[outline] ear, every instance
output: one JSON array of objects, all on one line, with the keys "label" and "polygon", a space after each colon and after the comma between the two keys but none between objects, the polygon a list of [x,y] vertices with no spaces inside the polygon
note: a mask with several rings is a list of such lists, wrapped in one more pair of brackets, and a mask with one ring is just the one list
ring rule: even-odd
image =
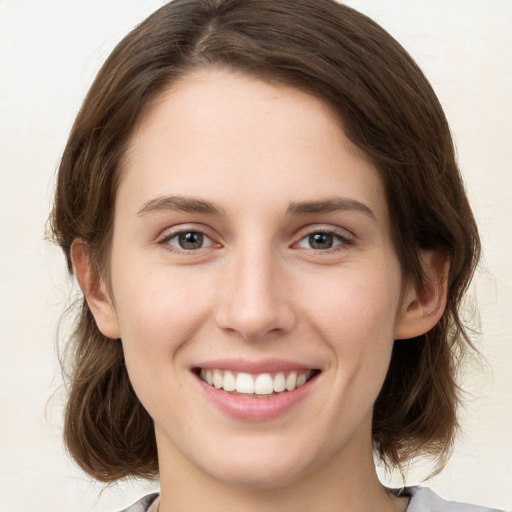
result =
[{"label": "ear", "polygon": [[423,335],[435,326],[442,316],[445,310],[447,297],[449,261],[445,255],[435,251],[424,251],[421,257],[425,280],[423,289],[417,289],[412,283],[405,291],[395,330],[395,339],[408,339]]},{"label": "ear", "polygon": [[103,335],[109,338],[115,339],[120,338],[120,332],[116,313],[111,299],[104,282],[101,277],[97,275],[91,263],[89,247],[82,239],[75,239],[72,244],[70,253],[73,266],[77,279],[87,301],[89,307],[95,319],[98,328]]}]

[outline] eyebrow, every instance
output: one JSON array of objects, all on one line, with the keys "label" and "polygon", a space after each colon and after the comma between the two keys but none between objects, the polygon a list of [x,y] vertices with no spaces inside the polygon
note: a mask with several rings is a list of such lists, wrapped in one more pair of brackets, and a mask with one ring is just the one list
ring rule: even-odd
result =
[{"label": "eyebrow", "polygon": [[329,213],[339,211],[353,211],[365,214],[374,220],[376,220],[376,216],[370,207],[363,203],[349,198],[335,197],[317,201],[292,202],[288,208],[287,213],[293,215],[304,215],[317,213],[320,214]]},{"label": "eyebrow", "polygon": [[[211,202],[196,198],[183,196],[165,196],[152,199],[144,203],[143,207],[138,211],[137,215],[142,216],[149,213],[168,210],[220,216],[225,213],[223,209]],[[339,211],[354,211],[362,213],[376,221],[376,216],[369,206],[361,202],[347,198],[336,197],[322,200],[317,200],[297,202],[292,202],[287,209],[287,215],[323,214]]]},{"label": "eyebrow", "polygon": [[166,196],[152,199],[144,203],[143,207],[138,211],[137,215],[141,216],[150,213],[160,211],[165,211],[169,210],[212,215],[220,215],[223,213],[223,209],[210,202],[195,198],[180,196]]}]

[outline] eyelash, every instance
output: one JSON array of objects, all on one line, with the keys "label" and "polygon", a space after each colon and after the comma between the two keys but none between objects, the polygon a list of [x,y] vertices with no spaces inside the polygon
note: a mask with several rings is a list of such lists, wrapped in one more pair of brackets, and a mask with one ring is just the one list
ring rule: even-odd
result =
[{"label": "eyelash", "polygon": [[[313,251],[316,253],[327,254],[331,254],[347,248],[354,245],[355,242],[354,238],[347,236],[334,229],[312,229],[307,231],[299,240],[299,241],[293,244],[294,247],[301,247],[309,251]],[[312,247],[304,247],[299,244],[307,240],[311,245],[311,237],[317,236],[315,235],[332,236],[335,244],[327,249],[316,249]],[[337,239],[337,243],[335,243]]]},{"label": "eyelash", "polygon": [[[168,251],[172,252],[176,252],[188,254],[193,254],[198,250],[208,248],[216,245],[219,246],[219,244],[216,244],[211,237],[206,234],[203,230],[196,228],[192,229],[181,229],[168,234],[157,243],[165,247]],[[206,246],[202,246],[195,249],[186,249],[182,247],[173,246],[169,243],[174,239],[177,239],[178,244],[180,236],[193,235],[200,235],[201,241],[204,241],[206,238],[210,243]]]},{"label": "eyelash", "polygon": [[[337,230],[331,229],[313,229],[302,234],[301,238],[291,246],[298,247],[318,253],[328,254],[342,250],[355,244],[354,239],[338,232]],[[168,234],[157,242],[164,247],[167,251],[188,254],[192,254],[202,249],[206,249],[215,246],[220,247],[220,244],[217,243],[201,229],[196,228],[192,229],[181,229]],[[311,244],[312,239],[310,238],[318,235],[333,237],[334,245],[325,249],[320,249],[312,247],[306,247],[299,245],[306,240]],[[178,245],[180,242],[180,236],[186,236],[188,235],[200,235],[200,239],[201,247],[186,249],[169,243],[176,238]],[[204,246],[202,243],[206,238],[208,245]]]}]

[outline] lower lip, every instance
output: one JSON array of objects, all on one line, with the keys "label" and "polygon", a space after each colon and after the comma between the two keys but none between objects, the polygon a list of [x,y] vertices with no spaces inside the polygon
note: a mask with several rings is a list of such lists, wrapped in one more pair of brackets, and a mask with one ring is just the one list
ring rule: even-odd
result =
[{"label": "lower lip", "polygon": [[211,400],[216,407],[229,416],[238,419],[248,421],[265,421],[273,419],[283,415],[304,400],[313,387],[318,376],[315,376],[303,385],[292,391],[285,391],[270,397],[263,398],[238,396],[217,388],[211,386],[198,378],[198,381],[202,390],[210,401]]}]

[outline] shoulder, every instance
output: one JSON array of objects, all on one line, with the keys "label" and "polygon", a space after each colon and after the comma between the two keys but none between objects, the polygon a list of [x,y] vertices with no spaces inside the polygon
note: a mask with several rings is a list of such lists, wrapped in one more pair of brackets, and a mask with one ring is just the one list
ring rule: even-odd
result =
[{"label": "shoulder", "polygon": [[156,499],[159,496],[157,492],[146,496],[142,498],[134,504],[123,510],[120,512],[148,512],[151,505]]},{"label": "shoulder", "polygon": [[[411,496],[411,500],[406,512],[504,512],[499,510],[463,503],[444,500],[430,489],[422,487],[411,487],[406,489],[404,494]],[[121,512],[148,512],[151,505],[159,495],[155,493],[146,496]]]},{"label": "shoulder", "polygon": [[500,512],[499,510],[463,503],[444,500],[432,491],[431,489],[422,487],[411,487],[406,489],[407,493],[411,496],[411,500],[406,512]]}]

